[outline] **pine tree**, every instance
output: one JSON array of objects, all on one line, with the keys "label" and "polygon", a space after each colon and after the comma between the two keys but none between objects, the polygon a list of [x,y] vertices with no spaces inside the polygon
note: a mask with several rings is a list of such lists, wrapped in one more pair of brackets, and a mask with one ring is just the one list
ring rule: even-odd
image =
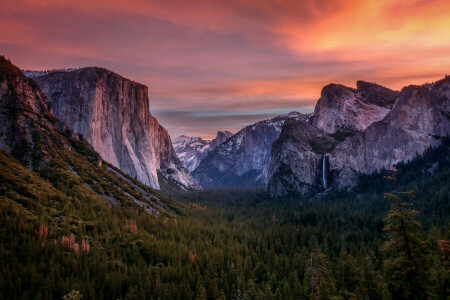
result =
[{"label": "pine tree", "polygon": [[317,244],[313,246],[313,249],[310,255],[310,261],[308,267],[305,272],[305,283],[306,293],[309,297],[309,298],[314,300],[319,299],[329,299],[333,293],[335,289],[335,284],[331,276],[329,266],[329,261],[327,256],[321,252],[319,247]]},{"label": "pine tree", "polygon": [[361,279],[359,285],[357,289],[358,299],[376,300],[382,300],[382,287],[380,282],[382,281],[377,275],[373,269],[371,256],[367,255],[367,257],[362,258],[360,262],[361,272]]},{"label": "pine tree", "polygon": [[[384,261],[384,268],[387,285],[393,299],[427,299],[430,291],[431,275],[431,263],[429,251],[419,235],[420,223],[414,219],[419,212],[411,209],[412,204],[403,199],[415,197],[413,191],[403,192],[401,193],[396,191],[393,193],[385,193],[385,197],[391,200],[392,203],[390,212],[385,220],[388,224],[383,228],[386,232],[388,240],[384,243],[383,248],[386,258]],[[397,181],[394,176],[387,176],[389,180]],[[396,170],[391,168],[391,172],[395,175]]]}]

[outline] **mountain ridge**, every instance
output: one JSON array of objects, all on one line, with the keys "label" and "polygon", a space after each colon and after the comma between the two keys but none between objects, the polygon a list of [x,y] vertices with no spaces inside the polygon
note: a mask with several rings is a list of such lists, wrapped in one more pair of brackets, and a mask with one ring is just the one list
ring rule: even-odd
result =
[{"label": "mountain ridge", "polygon": [[190,137],[183,135],[173,139],[173,143],[175,151],[178,157],[184,164],[187,169],[192,172],[196,169],[202,159],[211,151],[221,144],[226,140],[234,134],[228,131],[218,131],[215,138],[211,140],[206,140],[199,137]]},{"label": "mountain ridge", "polygon": [[280,134],[282,125],[286,119],[294,118],[310,120],[311,114],[306,115],[296,112],[292,112],[268,120],[264,120],[245,127],[228,139],[205,157],[194,171],[193,175],[203,186],[216,187],[245,186],[264,186],[266,181],[272,143]]},{"label": "mountain ridge", "polygon": [[[337,87],[342,93],[334,93],[330,98],[326,90],[316,106],[312,124],[291,121],[284,124],[280,138],[273,144],[267,189],[272,196],[280,196],[292,193],[304,195],[313,195],[333,187],[340,189],[352,188],[357,183],[359,174],[369,174],[384,168],[389,168],[400,162],[410,160],[430,146],[438,146],[442,138],[450,133],[450,76],[446,77],[431,84],[406,86],[399,92],[376,87],[373,97],[383,99],[377,102],[392,107],[385,113],[385,109],[366,111],[362,114],[367,116],[364,124],[358,123],[358,116],[355,116],[353,107],[346,106],[344,102],[359,103],[353,89],[342,86]],[[381,95],[375,94],[381,90]],[[332,99],[333,103],[328,102]]]}]

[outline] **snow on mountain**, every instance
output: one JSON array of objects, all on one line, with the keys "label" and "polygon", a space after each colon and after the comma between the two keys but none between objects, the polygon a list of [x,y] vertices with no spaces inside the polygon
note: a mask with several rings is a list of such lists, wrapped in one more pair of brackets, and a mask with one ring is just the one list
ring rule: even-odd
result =
[{"label": "snow on mountain", "polygon": [[234,134],[228,131],[218,131],[216,137],[212,140],[205,140],[199,137],[190,137],[183,135],[176,138],[172,141],[175,151],[178,157],[189,171],[193,172],[192,171],[196,169],[202,159],[207,156],[207,154],[229,138]]},{"label": "snow on mountain", "polygon": [[310,122],[311,114],[306,115],[296,112],[291,113],[279,116],[272,119],[261,121],[252,125],[247,126],[213,150],[202,160],[197,168],[192,173],[197,180],[203,185],[216,187],[235,186],[262,186],[266,184],[269,163],[272,144],[279,136],[284,122],[288,119],[301,120]]}]

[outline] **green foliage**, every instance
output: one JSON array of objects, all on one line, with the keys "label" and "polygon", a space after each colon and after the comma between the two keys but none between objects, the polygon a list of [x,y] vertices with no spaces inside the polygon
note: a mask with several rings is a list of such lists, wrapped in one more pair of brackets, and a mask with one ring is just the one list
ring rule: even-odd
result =
[{"label": "green foliage", "polygon": [[[129,195],[144,200],[138,191],[160,195],[106,163],[100,166],[89,148],[67,139],[74,151],[52,153],[53,160],[44,169],[29,171],[10,155],[0,152],[0,299],[19,299],[20,298],[60,299],[77,291],[84,299],[392,299],[391,293],[403,278],[388,275],[399,269],[391,261],[395,262],[402,237],[396,234],[399,217],[389,214],[387,226],[384,220],[390,208],[390,201],[373,191],[358,194],[336,193],[320,199],[270,199],[264,190],[205,190],[200,192],[177,193],[161,198],[158,215],[151,215],[135,204]],[[415,265],[419,256],[429,267],[419,265],[422,274],[432,274],[433,281],[416,282],[432,299],[445,299],[448,295],[449,274],[438,241],[450,238],[450,225],[445,204],[448,202],[448,168],[436,167],[434,173],[418,177],[408,183],[398,179],[398,189],[405,190],[412,186],[417,196],[410,200],[422,213],[411,215],[407,234],[417,242],[413,252]],[[107,196],[118,200],[119,205],[107,205]],[[413,216],[418,216],[425,228],[418,228]],[[410,206],[399,207],[409,216]],[[409,266],[404,258],[400,266]]]},{"label": "green foliage", "polygon": [[[426,244],[421,238],[419,234],[420,223],[414,219],[419,212],[411,209],[412,204],[401,198],[414,198],[414,191],[388,193],[384,194],[392,203],[392,207],[386,219],[387,225],[383,228],[387,233],[388,240],[384,244],[383,249],[387,256],[384,262],[384,267],[387,285],[392,295],[393,299],[428,299],[430,292],[431,282],[433,282],[431,265],[432,261],[431,253]],[[390,176],[389,180],[395,180],[395,177]]]},{"label": "green foliage", "polygon": [[310,257],[309,265],[305,271],[305,283],[306,295],[311,299],[330,299],[334,292],[335,288],[335,284],[333,278],[332,280],[330,269],[328,257],[320,251],[319,245],[314,245]]}]

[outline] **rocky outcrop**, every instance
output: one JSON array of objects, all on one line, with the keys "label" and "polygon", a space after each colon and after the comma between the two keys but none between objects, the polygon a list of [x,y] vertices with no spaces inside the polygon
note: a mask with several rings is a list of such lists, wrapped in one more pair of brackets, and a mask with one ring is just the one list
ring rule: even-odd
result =
[{"label": "rocky outcrop", "polygon": [[450,134],[450,77],[446,77],[438,82],[421,86],[413,86],[405,87],[401,92],[394,106],[384,119],[371,125],[363,132],[356,134],[339,144],[329,155],[331,169],[336,172],[336,186],[343,188],[354,185],[356,181],[348,180],[348,178],[353,178],[359,173],[369,174],[384,168],[389,168],[402,161],[409,161],[429,147],[440,145],[442,137]]},{"label": "rocky outcrop", "polygon": [[211,150],[213,150],[223,143],[224,142],[234,134],[228,131],[218,131],[215,138],[212,141],[211,139],[210,146]]},{"label": "rocky outcrop", "polygon": [[281,196],[295,192],[304,195],[310,195],[325,191],[329,179],[329,159],[327,159],[326,154],[333,150],[340,141],[339,137],[329,134],[318,128],[304,121],[292,120],[287,120],[284,125],[279,138],[273,143],[268,174],[268,190],[271,195]]},{"label": "rocky outcrop", "polygon": [[[439,145],[442,138],[450,133],[450,76],[432,84],[405,87],[397,96],[394,102],[391,97],[396,93],[377,86],[364,94],[365,102],[387,109],[392,106],[382,119],[375,122],[359,124],[352,110],[348,110],[344,100],[355,101],[352,95],[355,91],[341,86],[336,87],[341,92],[333,92],[334,100],[330,103],[331,109],[323,106],[325,102],[319,103],[323,99],[333,99],[328,95],[324,97],[324,91],[316,107],[315,114],[325,113],[327,117],[315,115],[311,126],[302,122],[286,122],[279,139],[273,145],[269,174],[268,190],[274,197],[292,193],[309,195],[321,192],[331,187],[345,189],[354,186],[357,182],[359,174],[368,174],[385,168],[389,168],[402,161],[408,161],[424,151],[427,147]],[[371,120],[379,118],[381,109],[366,117]],[[358,90],[367,91],[367,86],[362,87],[358,84]],[[335,107],[334,103],[345,103]]]},{"label": "rocky outcrop", "polygon": [[270,155],[272,144],[279,136],[284,122],[288,119],[309,120],[310,116],[294,112],[289,114],[280,116],[269,120],[262,121],[246,127],[228,139],[214,150],[209,153],[200,163],[193,173],[194,177],[204,186],[220,187],[241,186],[264,186],[267,182],[267,177]]},{"label": "rocky outcrop", "polygon": [[154,188],[159,189],[157,170],[174,169],[171,173],[184,180],[187,189],[195,189],[200,187],[176,157],[168,133],[150,113],[149,108],[148,90],[146,86],[122,77],[106,69],[94,67],[63,70],[48,72],[26,72],[27,76],[31,77],[37,83],[53,105],[56,117],[64,121],[76,132],[82,135],[104,159],[140,181]]},{"label": "rocky outcrop", "polygon": [[314,113],[313,125],[323,130],[328,133],[334,133],[339,130],[356,130],[361,131],[367,128],[371,124],[384,118],[392,107],[399,93],[378,85],[361,81],[357,81],[357,89],[353,89],[342,85],[332,84],[328,85],[322,89],[321,96],[316,105]]},{"label": "rocky outcrop", "polygon": [[178,157],[183,163],[190,172],[194,171],[200,163],[200,162],[208,153],[216,148],[234,134],[228,131],[218,131],[216,137],[212,140],[205,140],[199,137],[190,137],[183,135],[173,139],[173,145],[176,153]]}]

